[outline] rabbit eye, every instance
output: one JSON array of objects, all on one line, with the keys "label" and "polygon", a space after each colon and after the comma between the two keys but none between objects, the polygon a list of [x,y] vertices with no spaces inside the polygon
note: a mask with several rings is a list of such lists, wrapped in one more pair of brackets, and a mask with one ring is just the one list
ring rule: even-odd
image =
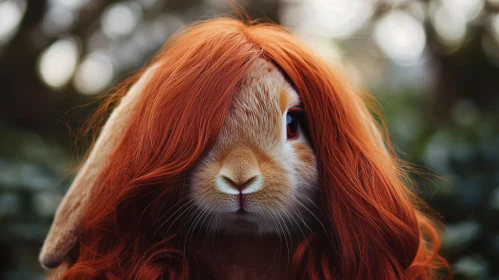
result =
[{"label": "rabbit eye", "polygon": [[289,140],[296,139],[298,136],[298,118],[296,114],[296,112],[290,111],[289,111],[286,116],[287,134],[287,139]]}]

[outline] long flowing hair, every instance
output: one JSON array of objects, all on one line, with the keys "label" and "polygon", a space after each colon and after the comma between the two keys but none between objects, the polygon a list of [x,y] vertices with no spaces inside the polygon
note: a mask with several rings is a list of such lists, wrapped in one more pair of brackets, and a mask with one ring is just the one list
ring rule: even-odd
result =
[{"label": "long flowing hair", "polygon": [[[388,139],[383,140],[362,96],[354,91],[328,64],[316,56],[286,30],[273,24],[245,23],[235,19],[220,18],[196,23],[174,36],[151,62],[156,68],[143,92],[124,134],[98,178],[82,223],[79,242],[73,251],[74,263],[63,274],[63,279],[92,279],[96,278],[127,279],[219,279],[217,274],[183,251],[176,240],[184,219],[176,219],[187,194],[189,172],[213,146],[222,127],[235,91],[254,59],[263,58],[275,64],[294,87],[301,98],[312,143],[316,154],[319,176],[320,195],[317,212],[323,228],[312,233],[295,248],[290,265],[293,279],[430,279],[438,277],[437,269],[446,266],[446,261],[437,254],[440,244],[438,226],[424,213],[427,206],[415,196],[401,162],[394,156]],[[124,89],[116,92],[114,96],[124,95]]]}]

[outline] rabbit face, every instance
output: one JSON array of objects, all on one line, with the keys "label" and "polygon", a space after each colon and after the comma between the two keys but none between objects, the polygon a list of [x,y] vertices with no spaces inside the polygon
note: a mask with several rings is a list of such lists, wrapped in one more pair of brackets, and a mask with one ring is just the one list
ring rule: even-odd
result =
[{"label": "rabbit face", "polygon": [[317,171],[315,155],[305,135],[299,97],[276,67],[263,59],[255,61],[234,97],[222,130],[213,148],[194,170],[191,177],[190,194],[203,215],[211,216],[206,223],[210,230],[261,234],[288,231],[304,224],[312,209],[317,191]]}]

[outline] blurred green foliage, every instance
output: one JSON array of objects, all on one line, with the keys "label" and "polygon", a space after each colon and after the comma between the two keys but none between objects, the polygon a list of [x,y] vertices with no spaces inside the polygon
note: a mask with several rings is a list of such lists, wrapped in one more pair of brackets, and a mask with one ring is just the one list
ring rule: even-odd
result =
[{"label": "blurred green foliage", "polygon": [[452,265],[457,279],[492,279],[493,274],[497,278],[499,271],[499,126],[497,112],[482,111],[470,101],[458,101],[451,109],[450,118],[442,120],[435,120],[433,115],[429,114],[429,109],[434,101],[430,96],[414,93],[395,92],[390,94],[382,94],[379,98],[386,115],[391,138],[397,148],[401,158],[419,166],[424,173],[413,176],[418,184],[420,194],[443,219],[446,224],[443,233],[442,253]]}]

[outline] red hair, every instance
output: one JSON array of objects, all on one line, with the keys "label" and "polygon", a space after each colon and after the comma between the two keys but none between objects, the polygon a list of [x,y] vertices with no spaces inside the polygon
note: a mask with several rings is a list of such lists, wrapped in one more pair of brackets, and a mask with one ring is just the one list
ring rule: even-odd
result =
[{"label": "red hair", "polygon": [[318,215],[324,227],[307,237],[295,250],[291,263],[294,279],[432,279],[437,277],[437,268],[446,266],[445,260],[438,255],[440,240],[436,225],[422,212],[424,205],[409,188],[408,181],[399,161],[391,154],[389,141],[379,142],[380,135],[373,127],[375,122],[361,98],[324,62],[313,54],[286,30],[272,24],[246,24],[237,20],[224,18],[197,23],[174,37],[159,53],[152,63],[158,66],[141,96],[127,129],[98,179],[81,225],[80,241],[74,250],[75,262],[63,274],[63,279],[89,279],[106,277],[112,279],[218,279],[217,274],[178,247],[177,234],[183,222],[170,217],[181,207],[181,200],[186,194],[183,182],[193,167],[211,148],[220,132],[236,89],[252,62],[260,56],[272,62],[280,69],[299,94],[305,111],[311,140],[316,154],[319,173],[320,196]]}]

